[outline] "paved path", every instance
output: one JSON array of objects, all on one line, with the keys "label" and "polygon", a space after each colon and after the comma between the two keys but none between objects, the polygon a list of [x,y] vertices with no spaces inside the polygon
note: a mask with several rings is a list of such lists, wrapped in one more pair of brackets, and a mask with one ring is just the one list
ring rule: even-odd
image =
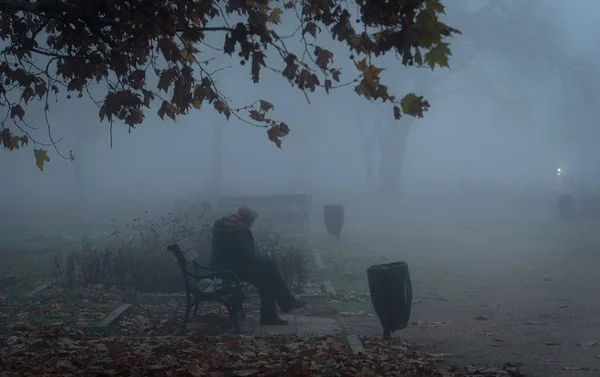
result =
[{"label": "paved path", "polygon": [[[343,323],[339,318],[332,318],[296,315],[281,315],[282,318],[288,320],[288,325],[282,326],[263,326],[258,323],[259,319],[253,316],[248,316],[246,320],[241,323],[242,333],[247,335],[264,336],[268,336],[280,334],[285,335],[314,335],[318,336],[335,335],[344,335],[345,331]],[[214,328],[213,324],[198,322],[188,324],[188,331],[201,332],[209,328]]]}]

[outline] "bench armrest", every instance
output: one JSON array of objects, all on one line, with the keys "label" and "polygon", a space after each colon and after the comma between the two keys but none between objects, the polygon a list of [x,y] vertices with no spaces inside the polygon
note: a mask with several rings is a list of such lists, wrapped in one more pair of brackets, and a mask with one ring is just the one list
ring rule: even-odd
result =
[{"label": "bench armrest", "polygon": [[234,281],[237,285],[241,285],[241,282],[237,274],[231,271],[216,271],[208,270],[211,271],[209,274],[203,275],[196,274],[190,271],[186,271],[187,274],[199,280],[217,278],[221,278]]},{"label": "bench armrest", "polygon": [[209,272],[209,276],[213,277],[226,277],[227,279],[234,280],[236,283],[241,284],[241,280],[240,280],[238,275],[232,271],[226,270],[215,270],[203,265],[197,261],[193,261],[195,266],[200,268]]},{"label": "bench armrest", "polygon": [[240,280],[238,275],[235,273],[231,271],[211,271],[211,272],[208,276],[212,277],[221,278],[225,278],[225,279],[234,281],[237,285],[241,285],[241,280]]}]

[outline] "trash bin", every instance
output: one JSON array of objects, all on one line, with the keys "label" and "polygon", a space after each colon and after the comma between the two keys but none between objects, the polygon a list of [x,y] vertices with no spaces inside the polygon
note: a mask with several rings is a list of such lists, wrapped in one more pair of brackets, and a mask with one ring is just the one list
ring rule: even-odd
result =
[{"label": "trash bin", "polygon": [[558,209],[559,213],[563,220],[568,221],[572,219],[574,214],[574,198],[570,195],[564,194],[559,196],[558,201]]},{"label": "trash bin", "polygon": [[344,209],[343,205],[339,204],[329,204],[324,206],[324,218],[326,227],[330,236],[335,236],[338,241],[343,227],[344,221]]},{"label": "trash bin", "polygon": [[382,325],[384,339],[389,339],[392,332],[406,328],[409,322],[412,303],[412,286],[408,266],[406,262],[396,262],[394,263],[374,265],[369,267],[367,271],[371,302]]}]

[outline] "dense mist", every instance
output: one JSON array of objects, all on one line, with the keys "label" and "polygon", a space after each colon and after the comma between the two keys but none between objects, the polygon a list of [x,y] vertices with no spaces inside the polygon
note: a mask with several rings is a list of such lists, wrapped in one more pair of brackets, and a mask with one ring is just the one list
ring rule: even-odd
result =
[{"label": "dense mist", "polygon": [[[389,203],[425,203],[440,199],[456,201],[461,189],[488,190],[487,202],[506,195],[524,198],[546,196],[551,200],[559,189],[556,174],[558,167],[591,179],[596,176],[598,131],[591,101],[598,89],[598,48],[588,39],[595,31],[600,8],[581,0],[576,8],[559,1],[464,1],[448,4],[445,22],[464,32],[452,41],[451,69],[403,68],[393,55],[378,59],[378,66],[386,69],[382,75],[392,94],[399,96],[412,92],[426,96],[432,106],[422,119],[405,118],[395,122],[390,105],[370,102],[355,94],[351,85],[333,90],[330,96],[320,92],[304,94],[275,72],[266,70],[259,84],[252,84],[247,66],[240,65],[237,56],[229,57],[216,50],[209,65],[220,88],[236,108],[262,98],[275,104],[275,115],[292,128],[281,150],[267,139],[266,130],[253,127],[233,116],[228,121],[208,107],[172,121],[149,113],[144,123],[134,130],[116,122],[110,130],[107,122],[99,123],[97,106],[88,98],[62,98],[50,108],[49,119],[58,150],[66,157],[72,149],[76,161],[63,160],[55,152],[42,173],[33,162],[31,149],[3,153],[0,162],[6,174],[1,182],[3,223],[25,224],[38,217],[60,222],[72,212],[84,210],[106,219],[126,209],[133,211],[167,206],[180,199],[214,198],[225,194],[308,192],[329,200],[345,197],[347,201],[377,198]],[[347,51],[332,42],[322,42],[335,53],[335,63],[342,68],[342,82],[351,81],[356,71]],[[42,110],[32,106],[28,109],[29,122],[38,129],[30,131],[42,139],[47,132]],[[221,46],[223,35],[210,35],[206,45]],[[288,41],[288,48],[303,49],[298,37]]]}]

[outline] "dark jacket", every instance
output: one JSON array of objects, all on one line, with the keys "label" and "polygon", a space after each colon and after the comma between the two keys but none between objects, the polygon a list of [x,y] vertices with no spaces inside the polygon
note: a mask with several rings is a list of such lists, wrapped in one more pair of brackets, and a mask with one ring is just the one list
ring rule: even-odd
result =
[{"label": "dark jacket", "polygon": [[216,219],[212,231],[212,245],[211,268],[222,270],[231,270],[236,272],[246,270],[251,260],[255,257],[254,238],[250,229],[240,221],[236,215]]}]

